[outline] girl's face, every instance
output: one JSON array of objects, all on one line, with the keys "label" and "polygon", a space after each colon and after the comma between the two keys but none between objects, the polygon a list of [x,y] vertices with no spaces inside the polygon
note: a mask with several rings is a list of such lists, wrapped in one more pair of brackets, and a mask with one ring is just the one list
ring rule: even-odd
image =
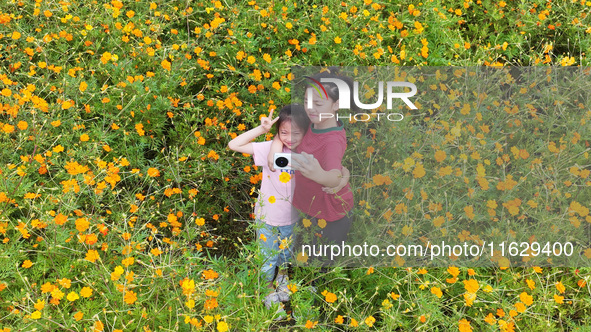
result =
[{"label": "girl's face", "polygon": [[[334,101],[329,97],[321,96],[318,91],[312,88],[306,89],[304,105],[307,114],[311,122],[315,124],[315,128],[320,129],[333,127],[337,125],[336,113],[339,107],[338,100]],[[312,108],[307,107],[309,106],[308,98],[312,98]]]},{"label": "girl's face", "polygon": [[300,128],[292,121],[286,121],[280,124],[279,131],[279,138],[283,145],[291,150],[295,150],[302,140],[304,135],[304,129]]}]

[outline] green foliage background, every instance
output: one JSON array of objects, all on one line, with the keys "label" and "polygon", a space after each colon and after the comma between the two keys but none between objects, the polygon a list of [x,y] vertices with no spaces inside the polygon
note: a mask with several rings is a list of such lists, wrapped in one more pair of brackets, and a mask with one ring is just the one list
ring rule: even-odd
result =
[{"label": "green foliage background", "polygon": [[[573,329],[589,325],[590,271],[584,268],[504,269],[444,269],[337,269],[324,275],[319,288],[337,295],[336,302],[326,302],[326,296],[309,292],[308,282],[318,274],[311,270],[298,270],[292,282],[299,289],[292,296],[292,309],[297,318],[282,325],[273,321],[274,312],[265,309],[256,271],[261,263],[249,224],[258,177],[250,159],[228,151],[225,144],[234,136],[258,124],[260,116],[290,100],[290,67],[295,65],[386,66],[589,65],[591,2],[444,1],[412,2],[337,1],[277,2],[95,1],[91,2],[10,0],[0,4],[0,176],[0,329],[15,330],[96,331],[247,330],[276,329],[445,330]],[[472,284],[474,279],[478,285],[475,302],[468,307],[465,297]],[[588,193],[589,181],[580,176],[580,190]],[[588,151],[588,135],[579,139],[582,151]],[[578,166],[581,172],[589,169],[587,156]],[[568,180],[558,176],[557,184]]]}]

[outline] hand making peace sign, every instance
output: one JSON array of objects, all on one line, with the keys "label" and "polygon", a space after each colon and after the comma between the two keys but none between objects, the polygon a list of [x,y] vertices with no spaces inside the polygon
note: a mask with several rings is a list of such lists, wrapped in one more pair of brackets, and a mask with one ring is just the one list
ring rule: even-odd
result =
[{"label": "hand making peace sign", "polygon": [[269,132],[271,129],[273,125],[279,118],[279,117],[274,118],[276,119],[272,119],[274,109],[271,109],[270,114],[269,112],[269,117],[264,117],[266,116],[261,117],[261,125],[265,132]]}]

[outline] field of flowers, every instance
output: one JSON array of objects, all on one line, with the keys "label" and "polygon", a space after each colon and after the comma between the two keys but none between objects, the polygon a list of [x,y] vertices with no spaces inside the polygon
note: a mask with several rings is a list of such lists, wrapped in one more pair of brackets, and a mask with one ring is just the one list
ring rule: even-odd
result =
[{"label": "field of flowers", "polygon": [[[250,223],[253,199],[262,176],[250,159],[226,149],[227,141],[258,124],[259,117],[291,100],[291,66],[588,66],[591,49],[591,2],[583,0],[553,1],[397,1],[320,1],[292,2],[246,1],[102,1],[8,0],[0,3],[0,314],[0,331],[144,331],[375,330],[494,331],[587,330],[591,323],[591,269],[587,267],[478,267],[474,266],[333,268],[321,277],[317,294],[310,291],[309,282],[320,274],[313,268],[295,269],[289,287],[293,293],[290,308],[296,318],[278,323],[261,302],[264,297],[257,273],[261,260]],[[438,230],[457,215],[469,222],[505,217],[517,221],[539,218],[583,230],[590,222],[590,101],[579,99],[577,113],[555,114],[523,105],[505,105],[500,117],[449,101],[459,118],[424,107],[408,116],[413,132],[381,132],[376,128],[349,132],[361,154],[347,154],[349,164],[374,156],[387,160],[392,169],[352,170],[360,221],[375,213],[394,220],[430,220]],[[393,211],[362,201],[370,195],[391,198]],[[467,199],[449,209],[442,199],[448,190]],[[412,235],[412,223],[400,230]],[[539,138],[545,145],[527,146]],[[497,147],[491,137],[504,137]],[[553,136],[538,137],[536,129]]]}]

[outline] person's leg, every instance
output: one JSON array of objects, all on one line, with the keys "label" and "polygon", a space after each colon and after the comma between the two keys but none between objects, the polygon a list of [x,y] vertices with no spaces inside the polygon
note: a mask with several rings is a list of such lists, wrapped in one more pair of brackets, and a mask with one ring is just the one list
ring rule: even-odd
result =
[{"label": "person's leg", "polygon": [[338,220],[331,222],[327,222],[325,228],[321,231],[323,242],[341,245],[341,243],[347,240],[348,233],[352,225],[352,219],[348,213],[342,218]]},{"label": "person's leg", "polygon": [[[348,213],[342,218],[338,220],[330,222],[326,222],[324,227],[319,231],[319,236],[315,242],[317,248],[323,248],[322,255],[315,257],[320,265],[324,267],[329,266],[333,266],[338,258],[339,257],[330,257],[332,250],[328,247],[324,247],[327,245],[333,245],[340,246],[344,243],[346,243],[349,231],[352,225],[352,219]],[[316,227],[318,224],[318,219],[314,218],[312,222]]]},{"label": "person's leg", "polygon": [[278,247],[276,241],[277,237],[276,232],[275,233],[273,227],[263,222],[259,222],[260,227],[257,230],[257,241],[259,241],[261,248],[261,254],[264,260],[261,270],[261,275],[266,284],[267,288],[274,289],[273,284],[273,280],[275,276],[275,270],[277,265],[278,257],[277,253]]},{"label": "person's leg", "polygon": [[291,252],[293,244],[292,241],[293,231],[294,225],[288,225],[286,226],[280,226],[276,228],[279,232],[278,241],[279,245],[278,246],[280,251],[278,261],[277,263],[278,267],[278,273],[276,278],[277,288],[277,292],[281,294],[281,301],[289,301],[289,290],[287,286],[289,282],[287,267],[292,256]]},{"label": "person's leg", "polygon": [[277,264],[280,270],[285,270],[292,257],[293,236],[294,225],[288,225],[284,226],[277,226],[278,234],[278,244],[277,246],[280,252],[279,252]]}]

